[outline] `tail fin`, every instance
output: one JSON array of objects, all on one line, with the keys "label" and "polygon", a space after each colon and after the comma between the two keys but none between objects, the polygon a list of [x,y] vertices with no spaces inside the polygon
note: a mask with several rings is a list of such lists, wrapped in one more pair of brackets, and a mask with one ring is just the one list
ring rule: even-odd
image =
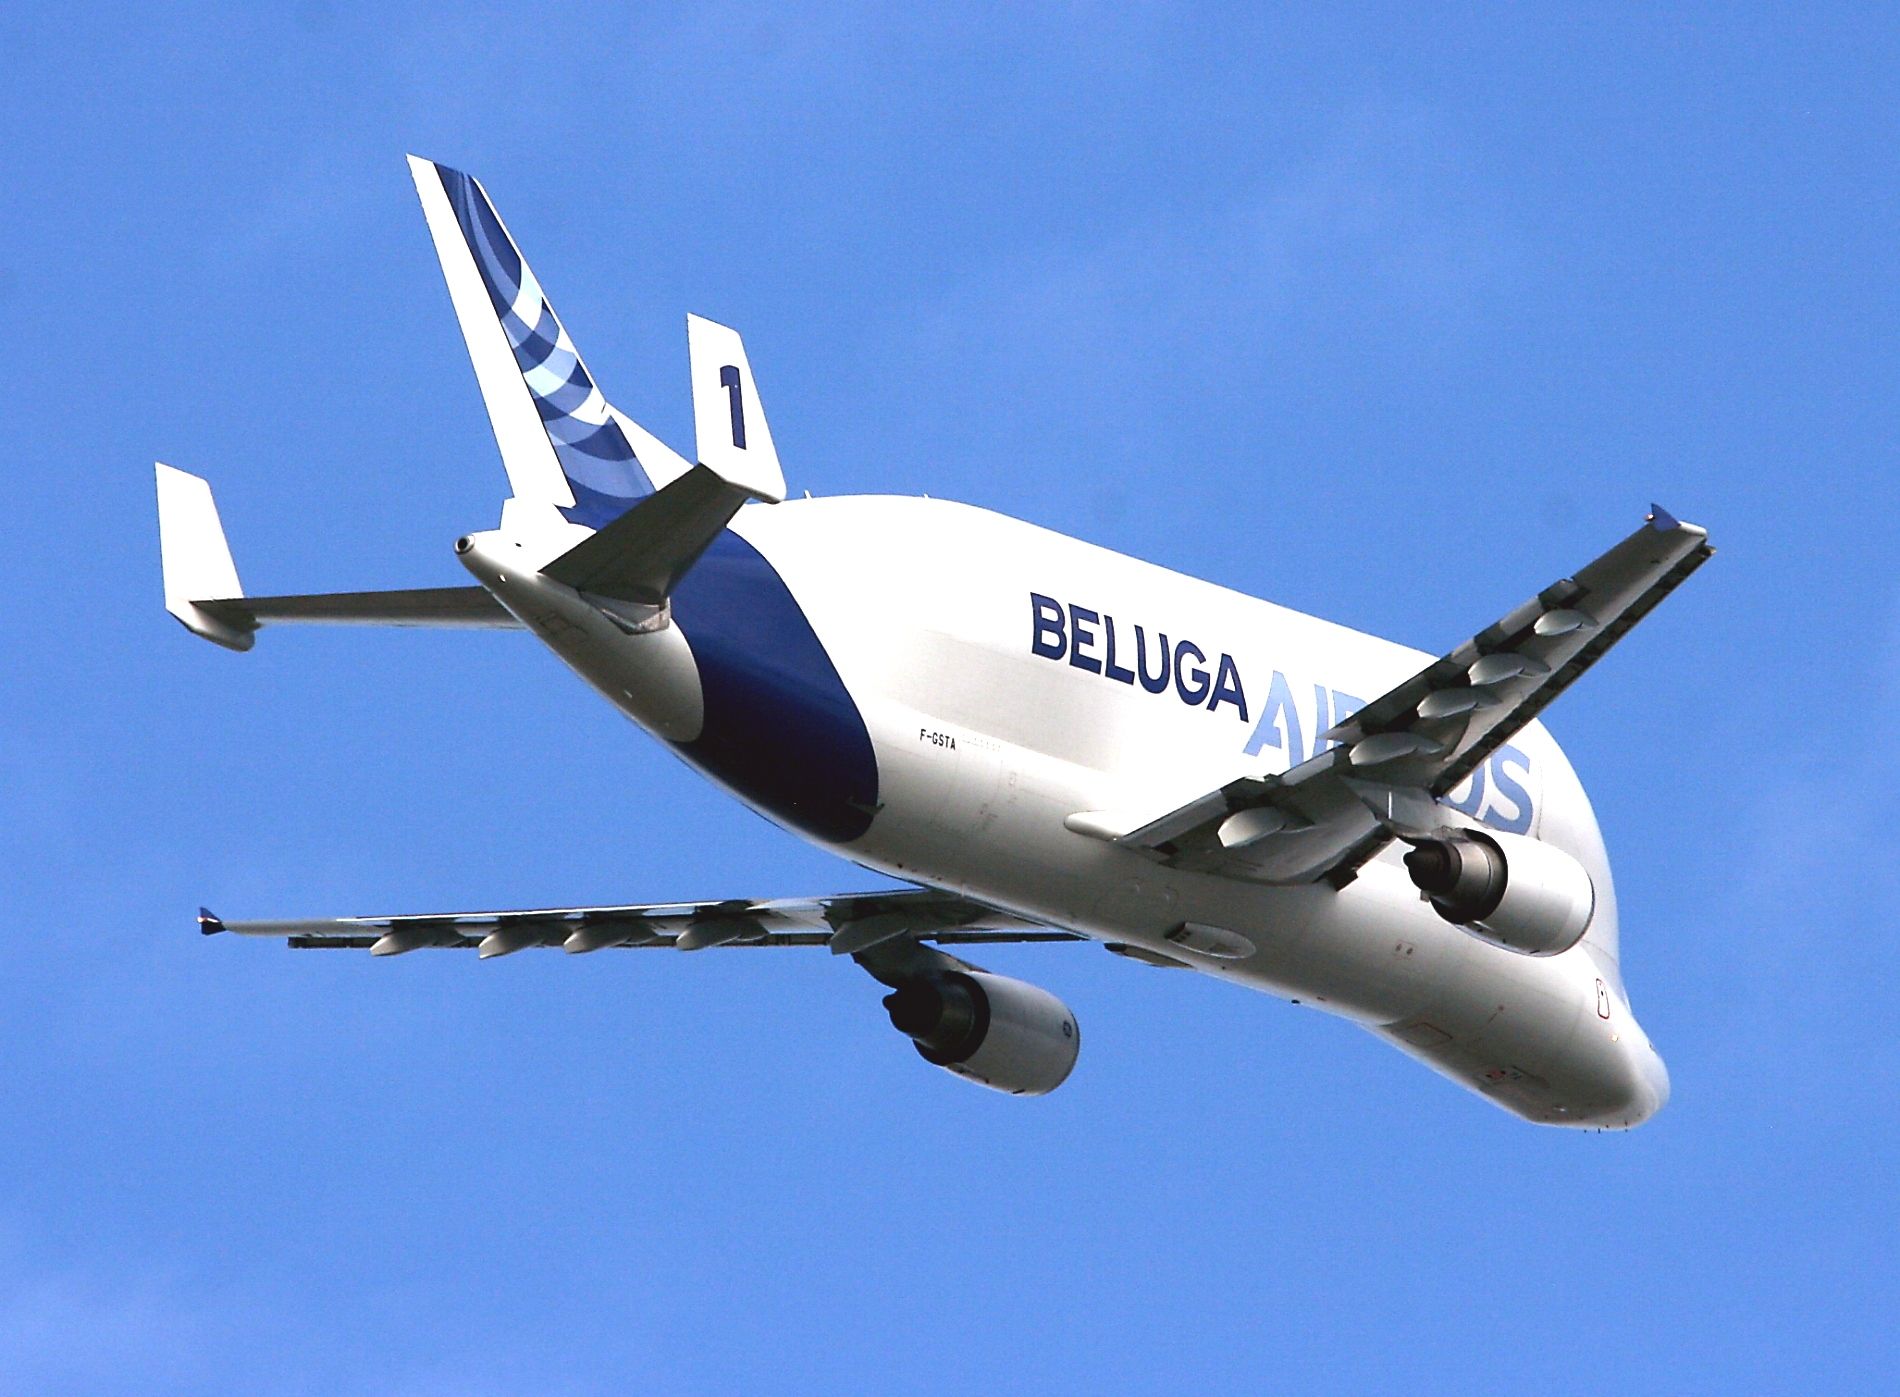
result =
[{"label": "tail fin", "polygon": [[727,483],[760,499],[775,502],[784,499],[784,477],[741,338],[735,329],[689,314],[688,325],[690,367],[698,460]]},{"label": "tail fin", "polygon": [[479,182],[463,173],[411,155],[409,165],[516,499],[554,506],[570,522],[599,528],[689,468],[689,464],[607,403]]},{"label": "tail fin", "polygon": [[653,607],[663,606],[680,580],[750,498],[777,503],[786,493],[783,475],[740,336],[730,328],[696,316],[687,317],[698,463],[544,566],[543,574],[593,596]]},{"label": "tail fin", "polygon": [[234,624],[200,607],[197,602],[241,598],[243,593],[211,489],[204,479],[158,462],[156,476],[163,582],[167,611],[193,632],[233,650],[248,650],[253,643],[252,628]]}]

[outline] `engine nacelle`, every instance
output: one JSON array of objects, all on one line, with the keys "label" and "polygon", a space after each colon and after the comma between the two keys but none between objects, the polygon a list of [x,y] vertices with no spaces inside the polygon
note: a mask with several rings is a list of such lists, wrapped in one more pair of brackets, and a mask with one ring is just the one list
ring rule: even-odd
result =
[{"label": "engine nacelle", "polygon": [[993,1089],[1017,1095],[1041,1095],[1054,1090],[1068,1077],[1079,1055],[1079,1029],[1069,1008],[1053,995],[1025,982],[987,973],[956,971],[906,982],[883,1000],[894,1027],[911,1038],[924,1060]]},{"label": "engine nacelle", "polygon": [[1419,841],[1403,858],[1413,882],[1427,895],[1440,916],[1488,942],[1525,955],[1550,956],[1571,949],[1587,930],[1595,911],[1595,889],[1587,872],[1572,856],[1553,846],[1528,837],[1488,831],[1469,830],[1452,837]]}]

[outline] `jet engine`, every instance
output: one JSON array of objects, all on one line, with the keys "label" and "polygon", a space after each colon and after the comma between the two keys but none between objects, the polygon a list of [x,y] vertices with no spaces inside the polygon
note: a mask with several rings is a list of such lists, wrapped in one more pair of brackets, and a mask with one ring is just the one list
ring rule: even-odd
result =
[{"label": "jet engine", "polygon": [[920,1055],[928,1062],[993,1089],[1017,1095],[1042,1095],[1054,1090],[1068,1077],[1079,1055],[1079,1030],[1070,1009],[1053,995],[1024,982],[984,972],[952,971],[904,982],[882,1001],[894,1027],[912,1039]]},{"label": "jet engine", "polygon": [[1558,848],[1528,837],[1489,831],[1468,830],[1447,837],[1417,841],[1403,859],[1414,884],[1427,895],[1440,916],[1485,941],[1531,957],[1555,955],[1575,945],[1590,924],[1595,908],[1595,889],[1587,872],[1575,859]]}]

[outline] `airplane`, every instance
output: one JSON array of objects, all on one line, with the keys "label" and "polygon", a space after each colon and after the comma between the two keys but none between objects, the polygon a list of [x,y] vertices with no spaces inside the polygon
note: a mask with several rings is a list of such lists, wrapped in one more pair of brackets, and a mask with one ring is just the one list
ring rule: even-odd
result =
[{"label": "airplane", "polygon": [[904,887],[831,896],[228,922],[201,908],[199,929],[382,955],[471,946],[482,960],[530,949],[824,947],[880,981],[890,1021],[926,1062],[1003,1093],[1041,1096],[1067,1080],[1081,1048],[1076,1015],[1055,995],[962,958],[989,943],[1093,942],[1146,967],[1190,969],[1347,1019],[1506,1111],[1544,1125],[1625,1130],[1651,1118],[1670,1096],[1666,1066],[1633,1014],[1620,966],[1618,907],[1599,825],[1572,765],[1537,716],[1712,553],[1706,532],[1654,506],[1635,532],[1438,658],[983,509],[928,497],[791,498],[740,335],[699,316],[687,321],[696,454],[683,457],[607,402],[481,184],[461,171],[412,156],[408,162],[511,487],[497,526],[454,541],[473,586],[260,597],[244,593],[206,480],[159,463],[157,497],[166,609],[196,635],[244,651],[260,628],[297,622],[528,629],[620,711],[763,817]]}]

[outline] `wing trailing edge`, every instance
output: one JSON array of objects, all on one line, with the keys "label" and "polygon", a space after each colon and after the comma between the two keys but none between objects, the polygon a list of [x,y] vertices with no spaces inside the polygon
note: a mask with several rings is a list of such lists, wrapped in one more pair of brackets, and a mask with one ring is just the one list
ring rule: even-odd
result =
[{"label": "wing trailing edge", "polygon": [[651,904],[364,917],[228,922],[201,908],[197,923],[201,932],[281,939],[294,949],[367,949],[382,956],[423,949],[477,949],[486,958],[538,947],[585,953],[601,949],[663,947],[687,951],[734,946],[823,946],[837,955],[876,958],[904,938],[952,945],[1081,940],[1073,933],[1053,930],[951,893],[920,888],[808,898]]}]

